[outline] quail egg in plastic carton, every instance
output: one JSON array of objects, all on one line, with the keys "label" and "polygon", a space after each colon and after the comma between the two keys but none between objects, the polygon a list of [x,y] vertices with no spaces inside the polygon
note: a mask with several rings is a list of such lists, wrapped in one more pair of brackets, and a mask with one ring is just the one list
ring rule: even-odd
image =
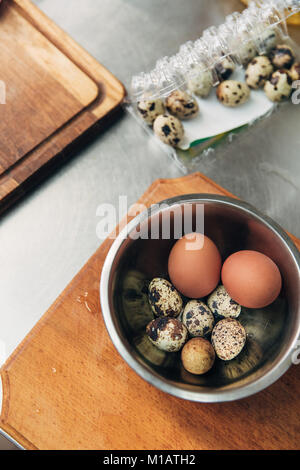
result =
[{"label": "quail egg in plastic carton", "polygon": [[152,126],[156,118],[160,115],[164,114],[165,112],[165,108],[164,104],[162,100],[158,98],[156,99],[147,99],[147,97],[145,97],[145,98],[137,102],[137,112],[141,119],[147,124],[151,126]]},{"label": "quail egg in plastic carton", "polygon": [[257,52],[254,41],[249,41],[241,44],[239,50],[239,60],[241,64],[245,66],[256,56]]},{"label": "quail egg in plastic carton", "polygon": [[164,143],[173,147],[179,147],[183,141],[185,132],[183,126],[181,122],[177,117],[165,114],[157,117],[154,122],[153,129],[156,136]]},{"label": "quail egg in plastic carton", "polygon": [[271,61],[275,68],[280,69],[290,69],[293,64],[295,60],[295,57],[293,49],[289,46],[284,44],[280,45],[278,45],[274,48],[272,49],[270,53],[270,57]]},{"label": "quail egg in plastic carton", "polygon": [[247,85],[252,89],[257,89],[263,86],[268,78],[269,78],[273,71],[273,66],[271,62],[268,57],[264,56],[258,56],[253,58],[246,68],[245,77]]},{"label": "quail egg in plastic carton", "polygon": [[291,94],[292,90],[292,80],[288,70],[281,69],[276,71],[272,74],[270,79],[265,83],[264,90],[268,98],[273,102],[280,102],[285,100],[289,98]]},{"label": "quail egg in plastic carton", "polygon": [[276,29],[274,28],[267,27],[257,35],[256,44],[256,46],[258,50],[260,55],[268,55],[271,51],[274,47],[275,48],[279,39],[278,33]]},{"label": "quail egg in plastic carton", "polygon": [[225,58],[215,65],[215,69],[220,82],[228,79],[232,74],[234,71],[236,67],[232,59],[228,57],[225,57]]},{"label": "quail egg in plastic carton", "polygon": [[248,101],[250,97],[250,89],[246,83],[235,80],[228,80],[221,82],[218,87],[216,92],[218,100],[225,106],[232,107],[236,107],[241,105]]},{"label": "quail egg in plastic carton", "polygon": [[211,70],[203,70],[203,66],[197,66],[192,69],[187,77],[187,86],[190,92],[194,94],[200,98],[204,98],[208,96],[212,90],[213,84],[213,78]]},{"label": "quail egg in plastic carton", "polygon": [[297,81],[300,80],[300,62],[296,62],[298,63],[294,63],[289,72],[291,77],[293,81]]},{"label": "quail egg in plastic carton", "polygon": [[[264,116],[269,116],[275,107],[274,103],[282,101],[290,96],[289,77],[284,73],[282,77],[271,75],[276,70],[288,69],[292,80],[298,80],[300,75],[299,67],[295,61],[294,46],[283,25],[286,12],[282,2],[251,2],[248,8],[241,13],[236,12],[227,16],[223,25],[207,28],[199,39],[183,44],[174,56],[160,58],[151,72],[139,74],[132,82],[134,100],[139,102],[135,107],[136,113],[146,125],[144,127],[149,133],[152,125],[154,133],[160,141],[174,149],[167,152],[184,171],[190,168],[200,155],[208,155],[221,143]],[[155,91],[148,100],[144,95],[148,90]],[[300,11],[300,3],[296,9]],[[216,94],[212,92],[216,86]]]},{"label": "quail egg in plastic carton", "polygon": [[171,114],[175,116],[180,119],[185,120],[194,118],[199,113],[199,107],[197,102],[195,98],[190,94],[185,91],[179,89],[174,91],[166,98],[165,103],[167,111]]}]

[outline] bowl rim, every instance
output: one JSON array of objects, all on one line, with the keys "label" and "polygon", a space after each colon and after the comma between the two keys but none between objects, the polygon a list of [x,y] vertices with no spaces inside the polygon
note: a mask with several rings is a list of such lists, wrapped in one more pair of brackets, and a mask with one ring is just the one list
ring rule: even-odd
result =
[{"label": "bowl rim", "polygon": [[[300,253],[295,245],[281,226],[247,202],[232,197],[202,193],[194,193],[176,196],[157,202],[131,220],[120,232],[114,241],[107,255],[103,265],[100,281],[100,303],[105,325],[111,340],[118,352],[125,361],[141,378],[162,391],[179,398],[191,401],[207,403],[214,403],[232,401],[250,396],[266,388],[276,381],[288,370],[292,363],[291,355],[300,336],[300,307],[298,311],[298,326],[292,337],[292,341],[289,348],[277,364],[268,370],[265,375],[235,389],[215,389],[207,392],[183,389],[171,383],[146,367],[131,354],[121,339],[112,319],[109,302],[109,285],[112,265],[119,251],[129,234],[142,222],[164,210],[169,210],[170,207],[187,203],[206,203],[215,202],[241,210],[260,222],[275,234],[288,249],[298,269],[298,275],[300,280]],[[160,209],[161,204],[169,206],[168,208]]]}]

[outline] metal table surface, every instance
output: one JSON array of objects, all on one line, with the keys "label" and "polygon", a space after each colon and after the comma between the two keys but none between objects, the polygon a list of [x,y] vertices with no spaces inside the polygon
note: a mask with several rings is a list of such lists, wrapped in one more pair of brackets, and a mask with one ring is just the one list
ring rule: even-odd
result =
[{"label": "metal table surface", "polygon": [[[0,364],[6,359],[101,243],[96,233],[97,218],[96,211],[99,204],[106,202],[118,205],[119,195],[127,195],[129,204],[133,203],[156,178],[181,176],[180,172],[160,147],[153,142],[131,116],[125,115],[9,211],[0,220]],[[151,68],[158,57],[176,52],[181,43],[198,38],[205,27],[223,22],[225,15],[242,7],[238,0],[111,0],[34,0],[38,6],[120,79],[128,88],[132,74]],[[299,107],[291,104],[253,128],[239,139],[200,163],[198,169],[235,194],[251,203],[272,217],[290,232],[300,237],[299,199],[300,195],[300,162],[299,155],[300,133]],[[300,29],[293,29],[292,36],[300,43]],[[10,444],[0,439],[0,448],[8,448]]]}]

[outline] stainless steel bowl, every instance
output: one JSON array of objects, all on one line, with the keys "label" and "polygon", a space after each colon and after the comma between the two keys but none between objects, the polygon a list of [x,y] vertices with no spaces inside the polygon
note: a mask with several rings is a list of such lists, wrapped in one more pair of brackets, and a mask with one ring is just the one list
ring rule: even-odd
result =
[{"label": "stainless steel bowl", "polygon": [[[114,242],[106,258],[101,277],[100,296],[103,315],[108,332],[116,348],[125,361],[144,379],[159,389],[178,397],[199,402],[219,402],[239,399],[253,394],[267,387],[279,378],[291,365],[292,357],[300,331],[300,259],[299,252],[285,232],[274,222],[246,203],[231,198],[202,194],[192,194],[163,201],[164,206],[158,207],[153,212],[146,211],[131,221]],[[149,224],[160,227],[163,214],[170,214],[171,227],[174,220],[174,214],[186,207],[192,208],[191,219],[195,218],[195,210],[198,204],[204,204],[205,234],[215,241],[224,259],[233,252],[244,249],[251,249],[260,251],[271,257],[279,267],[283,278],[284,288],[279,298],[268,308],[254,310],[244,308],[239,318],[247,332],[247,343],[241,354],[234,360],[227,362],[217,360],[212,370],[203,376],[195,376],[185,371],[181,364],[179,353],[163,353],[153,346],[145,335],[145,326],[153,318],[147,300],[147,282],[154,277],[167,275],[167,262],[170,249],[174,243],[175,239],[132,239],[139,230],[148,230]]]}]

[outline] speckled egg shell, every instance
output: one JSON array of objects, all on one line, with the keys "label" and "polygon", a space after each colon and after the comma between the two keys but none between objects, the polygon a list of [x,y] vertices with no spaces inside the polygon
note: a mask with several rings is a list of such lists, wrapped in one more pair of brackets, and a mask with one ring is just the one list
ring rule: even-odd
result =
[{"label": "speckled egg shell", "polygon": [[300,80],[300,62],[296,62],[298,63],[294,63],[289,72],[292,80],[294,81],[299,80]]},{"label": "speckled egg shell", "polygon": [[219,63],[215,66],[215,70],[220,81],[227,80],[231,75],[235,69],[235,66],[233,62],[227,58],[225,58]]},{"label": "speckled egg shell", "polygon": [[253,89],[257,89],[263,86],[273,71],[273,66],[270,61],[268,57],[263,56],[256,57],[248,64],[245,75],[247,85]]},{"label": "speckled egg shell", "polygon": [[213,314],[217,317],[232,318],[236,318],[240,315],[241,311],[241,306],[232,299],[228,293],[223,285],[217,287],[217,289],[209,296],[208,301],[208,305]]},{"label": "speckled egg shell", "polygon": [[224,361],[231,360],[237,356],[242,350],[246,342],[246,333],[244,328],[241,323],[234,319],[229,318],[225,318],[217,323],[213,330],[211,338],[212,344],[218,357]]},{"label": "speckled egg shell", "polygon": [[137,105],[137,110],[138,114],[141,118],[144,121],[149,125],[153,125],[154,122],[157,117],[165,112],[165,108],[163,103],[162,100],[158,99],[156,100],[143,100],[138,102]]},{"label": "speckled egg shell", "polygon": [[213,84],[212,72],[208,70],[204,71],[200,67],[199,70],[193,68],[191,75],[187,79],[187,85],[190,92],[196,95],[201,98],[204,98],[208,96],[212,88]]},{"label": "speckled egg shell", "polygon": [[168,115],[159,115],[154,122],[153,128],[154,132],[159,139],[163,142],[173,147],[178,147],[182,141],[184,136],[184,129],[181,122],[176,117]]},{"label": "speckled egg shell", "polygon": [[179,316],[182,310],[183,306],[183,302],[181,296],[171,283],[165,279],[161,278],[154,278],[151,282],[149,286],[148,295],[150,305],[153,312],[156,316],[166,316],[175,317]]},{"label": "speckled egg shell", "polygon": [[198,114],[199,110],[198,104],[194,97],[187,93],[181,90],[176,90],[167,97],[165,102],[166,108],[171,114],[181,119],[190,119],[194,117]]},{"label": "speckled egg shell", "polygon": [[274,29],[267,29],[261,33],[257,41],[257,46],[260,52],[264,54],[269,54],[272,49],[276,46],[278,39],[277,35]]},{"label": "speckled egg shell", "polygon": [[239,52],[239,57],[241,64],[245,66],[257,55],[257,51],[254,42],[250,41],[249,41],[245,44],[241,44],[241,46]]},{"label": "speckled egg shell", "polygon": [[290,76],[289,71],[285,70],[278,70],[273,73],[270,79],[265,83],[264,90],[267,96],[271,101],[276,102],[280,102],[285,100],[289,98],[291,94],[292,90],[292,80]]},{"label": "speckled egg shell", "polygon": [[211,311],[207,305],[203,302],[198,300],[190,300],[186,305],[183,314],[182,319],[183,323],[187,328],[190,335],[194,337],[203,337],[209,334],[212,330],[215,322],[214,317]]},{"label": "speckled egg shell", "polygon": [[225,106],[232,107],[236,107],[241,105],[245,103],[249,99],[250,95],[250,89],[245,83],[233,80],[227,80],[221,83],[220,83],[218,87],[216,92],[218,100]]},{"label": "speckled egg shell", "polygon": [[186,327],[178,320],[174,318],[166,317],[161,317],[152,321],[147,325],[146,332],[148,336],[150,341],[159,349],[168,352],[176,352],[180,350],[183,346],[187,340],[188,334]]},{"label": "speckled egg shell", "polygon": [[275,68],[279,69],[283,69],[283,68],[287,69],[291,68],[291,67],[295,60],[295,56],[293,51],[291,47],[287,45],[277,45],[270,53],[270,57],[271,61]]}]

